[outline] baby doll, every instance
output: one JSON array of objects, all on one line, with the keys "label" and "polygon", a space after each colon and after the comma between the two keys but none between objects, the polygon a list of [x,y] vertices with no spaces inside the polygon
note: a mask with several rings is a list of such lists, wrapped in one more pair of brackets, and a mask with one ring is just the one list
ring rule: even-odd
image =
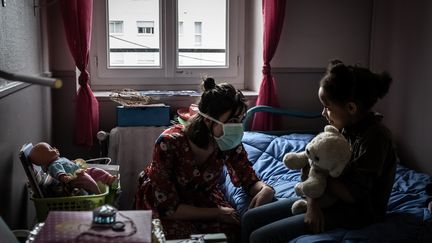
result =
[{"label": "baby doll", "polygon": [[105,184],[110,185],[116,180],[116,176],[114,176],[102,169],[96,168],[81,169],[77,164],[64,157],[60,157],[58,149],[51,147],[48,143],[42,142],[35,145],[32,149],[29,155],[29,160],[33,163],[40,166],[54,178],[73,187],[85,189],[88,192],[97,194],[101,193],[97,184],[96,181],[100,181]]}]

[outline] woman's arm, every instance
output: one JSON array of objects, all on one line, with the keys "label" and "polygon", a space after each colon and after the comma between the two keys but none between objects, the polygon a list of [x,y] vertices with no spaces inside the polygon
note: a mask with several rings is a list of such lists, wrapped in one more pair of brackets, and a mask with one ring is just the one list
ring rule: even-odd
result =
[{"label": "woman's arm", "polygon": [[252,185],[249,191],[249,194],[253,197],[257,194],[262,190],[267,190],[269,189],[274,192],[274,189],[270,186],[261,181],[257,181],[256,183]]},{"label": "woman's arm", "polygon": [[236,149],[231,151],[227,160],[226,165],[233,184],[235,187],[242,186],[246,192],[247,191],[252,198],[249,208],[251,208],[268,203],[272,201],[275,193],[274,189],[259,179],[247,157],[247,153],[242,145],[239,145]]},{"label": "woman's arm", "polygon": [[249,208],[253,208],[258,206],[263,205],[272,201],[274,197],[275,191],[272,187],[268,185],[261,181],[257,181],[256,183],[252,185],[249,191],[249,194],[253,197],[249,206]]},{"label": "woman's arm", "polygon": [[239,217],[233,208],[224,207],[212,208],[202,208],[184,204],[179,204],[175,213],[164,218],[174,220],[188,220],[195,221],[193,220],[206,221],[215,221],[215,220],[219,222],[235,224],[239,224]]}]

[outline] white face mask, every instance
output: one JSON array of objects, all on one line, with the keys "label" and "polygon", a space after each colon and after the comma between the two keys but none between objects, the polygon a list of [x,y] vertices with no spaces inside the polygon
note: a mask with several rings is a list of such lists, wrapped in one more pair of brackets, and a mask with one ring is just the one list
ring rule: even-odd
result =
[{"label": "white face mask", "polygon": [[243,135],[244,132],[242,123],[223,123],[218,120],[211,117],[206,114],[203,113],[198,110],[197,112],[204,117],[213,121],[221,125],[222,125],[223,131],[223,135],[219,137],[215,137],[215,139],[217,143],[220,150],[224,151],[232,149],[238,146],[241,142]]}]

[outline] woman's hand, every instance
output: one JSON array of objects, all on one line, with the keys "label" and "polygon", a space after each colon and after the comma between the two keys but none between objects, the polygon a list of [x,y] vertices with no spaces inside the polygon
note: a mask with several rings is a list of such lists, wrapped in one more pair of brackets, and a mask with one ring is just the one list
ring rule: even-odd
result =
[{"label": "woman's hand", "polygon": [[239,216],[235,211],[235,209],[227,207],[223,207],[221,205],[218,209],[218,211],[217,218],[218,222],[230,224],[240,225],[240,221]]},{"label": "woman's hand", "polygon": [[258,206],[266,204],[272,201],[275,193],[273,188],[269,186],[264,184],[258,192],[252,199],[250,203],[249,208],[253,208]]},{"label": "woman's hand", "polygon": [[319,204],[317,200],[315,199],[307,198],[308,205],[307,210],[305,216],[305,223],[309,224],[311,228],[314,233],[320,233],[324,231],[325,227],[325,219]]}]

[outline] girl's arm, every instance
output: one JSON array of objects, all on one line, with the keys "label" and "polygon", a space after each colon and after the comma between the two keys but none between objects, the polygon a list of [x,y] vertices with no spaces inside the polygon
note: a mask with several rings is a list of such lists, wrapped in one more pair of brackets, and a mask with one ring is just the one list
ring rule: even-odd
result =
[{"label": "girl's arm", "polygon": [[345,202],[352,203],[356,201],[348,189],[340,180],[333,178],[329,177],[327,181],[327,191],[334,196],[341,200]]},{"label": "girl's arm", "polygon": [[311,228],[314,233],[320,233],[324,231],[325,227],[325,219],[320,206],[318,199],[314,199],[310,198],[307,197],[307,210],[305,215],[304,222],[310,225]]}]

